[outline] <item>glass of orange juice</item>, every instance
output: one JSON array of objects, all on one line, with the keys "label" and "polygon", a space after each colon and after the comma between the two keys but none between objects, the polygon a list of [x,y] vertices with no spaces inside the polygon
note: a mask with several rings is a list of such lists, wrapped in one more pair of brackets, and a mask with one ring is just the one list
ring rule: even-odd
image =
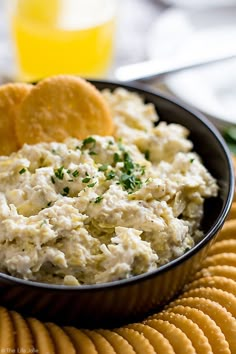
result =
[{"label": "glass of orange juice", "polygon": [[115,32],[115,24],[116,0],[15,0],[11,10],[11,24],[17,69],[17,79],[25,81],[36,81],[47,76],[59,74],[75,74],[91,78],[97,78],[106,77],[112,61]]}]

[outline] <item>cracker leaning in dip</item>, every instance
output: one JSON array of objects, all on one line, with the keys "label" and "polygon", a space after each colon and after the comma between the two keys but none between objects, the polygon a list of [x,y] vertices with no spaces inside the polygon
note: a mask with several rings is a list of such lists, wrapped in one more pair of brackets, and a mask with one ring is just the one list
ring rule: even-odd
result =
[{"label": "cracker leaning in dip", "polygon": [[[195,153],[186,128],[180,125],[160,122],[155,126],[158,116],[153,105],[144,103],[141,97],[124,89],[119,88],[112,92],[106,90],[99,94],[109,127],[104,122],[104,135],[98,130],[80,140],[77,136],[80,119],[86,121],[86,109],[78,114],[80,107],[79,102],[72,104],[77,95],[73,88],[77,79],[73,78],[73,85],[68,84],[68,76],[44,80],[26,96],[21,104],[16,122],[16,131],[20,144],[27,140],[31,145],[24,144],[21,149],[9,156],[0,156],[0,271],[25,279],[49,283],[72,285],[94,284],[128,278],[155,269],[181,255],[193,246],[203,235],[200,226],[205,198],[217,196],[218,188],[215,180],[204,166],[199,156]],[[54,90],[56,80],[60,80],[60,97],[65,97],[64,106],[57,100],[58,87]],[[40,101],[40,90],[46,86],[50,93],[49,101],[45,101],[45,95]],[[37,129],[31,135],[30,126],[39,117]],[[43,111],[51,124],[44,127]],[[74,116],[83,117],[76,119],[74,132],[72,128]],[[92,119],[91,101],[89,101],[90,111],[87,119]],[[21,129],[25,122],[29,121],[29,128]],[[53,123],[53,111],[55,115],[55,131]],[[60,131],[58,141],[56,137],[56,131]],[[35,96],[37,104],[32,108]],[[51,102],[47,109],[45,102]],[[108,120],[111,111],[112,122]],[[114,126],[114,135],[110,135]],[[63,111],[58,113],[58,106]],[[83,105],[88,98],[84,97]],[[70,115],[65,116],[69,109]],[[102,125],[97,122],[99,129]],[[66,139],[61,141],[63,135]]]}]

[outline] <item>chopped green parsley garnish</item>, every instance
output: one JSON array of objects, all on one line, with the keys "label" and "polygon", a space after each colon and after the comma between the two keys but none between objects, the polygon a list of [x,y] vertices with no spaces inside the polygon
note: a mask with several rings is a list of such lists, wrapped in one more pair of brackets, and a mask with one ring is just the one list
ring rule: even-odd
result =
[{"label": "chopped green parsley garnish", "polygon": [[93,144],[92,147],[94,148],[96,144],[96,140],[92,137],[87,137],[89,138],[84,139],[82,143],[82,148],[88,147],[86,146],[92,144]]},{"label": "chopped green parsley garnish", "polygon": [[86,183],[90,182],[91,178],[90,177],[86,177],[82,179],[83,184],[84,183]]},{"label": "chopped green parsley garnish", "polygon": [[91,151],[90,150],[89,155],[96,155],[98,154],[94,151]]},{"label": "chopped green parsley garnish", "polygon": [[51,176],[51,181],[54,185],[55,184],[55,180],[53,176]]},{"label": "chopped green parsley garnish", "polygon": [[120,184],[124,187],[125,190],[133,191],[137,188],[140,188],[142,184],[142,182],[139,178],[134,175],[130,175],[123,173],[125,174],[122,174],[119,180]]},{"label": "chopped green parsley garnish", "polygon": [[107,180],[111,180],[112,179],[116,176],[115,171],[112,170],[110,171],[106,174],[106,178]]},{"label": "chopped green parsley garnish", "polygon": [[106,164],[102,165],[98,168],[98,171],[106,171],[108,167],[108,165]]},{"label": "chopped green parsley garnish", "polygon": [[193,157],[191,160],[190,158],[190,163],[193,163],[195,159]]},{"label": "chopped green parsley garnish", "polygon": [[64,176],[64,171],[63,173],[64,167],[65,166],[61,166],[61,167],[55,170],[54,171],[55,176],[59,179],[62,180]]},{"label": "chopped green parsley garnish", "polygon": [[97,182],[95,182],[93,183],[86,185],[90,188],[94,187]]},{"label": "chopped green parsley garnish", "polygon": [[72,174],[73,177],[78,177],[79,175],[79,174],[78,170],[75,170]]},{"label": "chopped green parsley garnish", "polygon": [[122,160],[119,154],[117,153],[115,153],[113,157],[114,163],[121,162]]},{"label": "chopped green parsley garnish", "polygon": [[127,152],[125,152],[124,155],[124,166],[123,171],[129,174],[133,171],[131,170],[134,170],[134,166],[135,167],[133,162],[131,158]]},{"label": "chopped green parsley garnish", "polygon": [[51,201],[47,203],[47,207],[50,207],[52,203],[52,201]]},{"label": "chopped green parsley garnish", "polygon": [[19,172],[19,174],[24,174],[26,172],[26,168],[22,168]]},{"label": "chopped green parsley garnish", "polygon": [[103,197],[104,196],[99,196],[95,199],[94,203],[100,203],[102,201]]}]

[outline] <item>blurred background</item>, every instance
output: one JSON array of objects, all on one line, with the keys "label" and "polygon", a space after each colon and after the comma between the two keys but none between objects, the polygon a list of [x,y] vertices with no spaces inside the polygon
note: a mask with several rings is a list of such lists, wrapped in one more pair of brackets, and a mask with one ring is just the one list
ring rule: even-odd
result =
[{"label": "blurred background", "polygon": [[[0,0],[0,83],[9,80],[34,81],[49,75],[61,73],[77,74],[90,78],[111,78],[120,66],[152,59],[157,60],[157,65],[170,64],[188,59],[205,58],[213,53],[225,53],[236,50],[236,0],[49,0]],[[153,88],[169,94],[196,108],[206,114],[220,130],[233,127],[236,122],[236,60],[233,59],[216,64],[168,75],[145,83]]]}]

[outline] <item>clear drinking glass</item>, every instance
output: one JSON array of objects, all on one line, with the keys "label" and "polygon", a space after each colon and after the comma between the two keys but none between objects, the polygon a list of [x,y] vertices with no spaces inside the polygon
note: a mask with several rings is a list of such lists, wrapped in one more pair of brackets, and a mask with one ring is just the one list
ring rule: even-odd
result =
[{"label": "clear drinking glass", "polygon": [[115,30],[116,0],[15,0],[11,5],[11,28],[15,53],[17,72],[17,79],[25,81],[35,81],[47,76],[57,74],[77,74],[86,77],[106,77],[112,61],[113,53]]}]

